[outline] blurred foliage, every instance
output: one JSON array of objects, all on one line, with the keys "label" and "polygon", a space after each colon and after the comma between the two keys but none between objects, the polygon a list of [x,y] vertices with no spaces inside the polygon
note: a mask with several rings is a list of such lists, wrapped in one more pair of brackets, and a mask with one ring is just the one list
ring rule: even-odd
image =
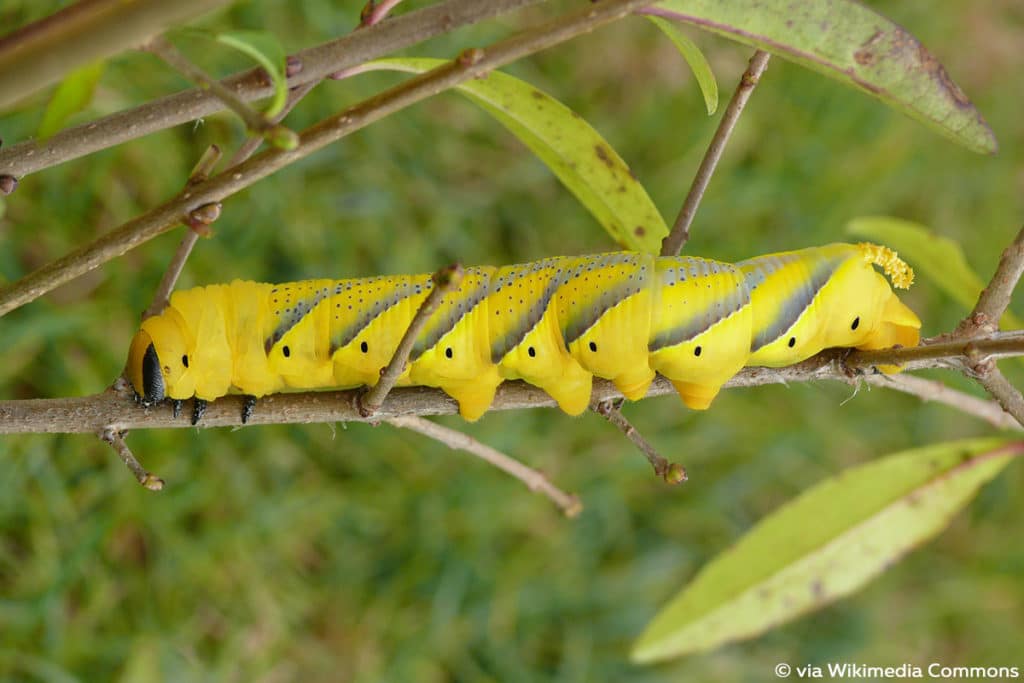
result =
[{"label": "blurred foliage", "polygon": [[[443,420],[538,467],[586,503],[580,519],[565,521],[547,501],[485,465],[409,433],[369,425],[142,431],[128,439],[135,453],[170,485],[159,495],[141,489],[104,444],[87,436],[6,436],[0,444],[0,680],[139,680],[570,681],[766,680],[776,662],[1016,664],[1024,618],[1024,549],[1008,540],[1024,520],[1019,498],[1024,470],[1013,464],[943,534],[851,598],[758,639],[667,665],[641,669],[628,663],[629,644],[665,600],[702,565],[781,503],[840,469],[915,445],[992,433],[988,426],[948,409],[889,392],[822,384],[726,391],[707,414],[691,413],[669,397],[627,406],[627,415],[664,454],[687,465],[691,481],[675,489],[660,483],[627,441],[596,415],[572,419],[554,411],[491,413],[475,425]],[[885,214],[919,222],[962,244],[971,266],[987,278],[1024,216],[1024,133],[1019,110],[1024,10],[1010,0],[941,5],[885,4],[884,11],[929,46],[990,122],[1003,150],[995,158],[971,154],[862,94],[775,58],[744,115],[694,224],[687,252],[728,259],[844,239],[843,225],[855,216]],[[187,266],[182,287],[240,277],[267,280],[431,271],[444,262],[507,263],[611,248],[609,238],[548,170],[486,114],[457,95],[447,94],[388,118],[227,200],[213,239],[202,241]],[[595,126],[630,164],[665,216],[674,217],[714,127],[691,74],[674,47],[649,21],[633,18],[512,66],[508,71],[561,99]],[[24,178],[0,218],[0,278],[15,279],[176,193],[208,143],[236,147],[244,132],[236,118],[223,113]],[[130,336],[180,236],[168,234],[0,320],[2,398],[52,397],[101,391],[121,370]],[[271,29],[289,52],[336,36],[357,24],[360,3],[314,0],[292,5],[252,0],[198,22],[209,31]],[[91,105],[73,123],[131,106],[186,85],[149,54],[126,54],[108,63]],[[370,74],[318,87],[286,121],[298,130],[402,77]],[[432,41],[409,54],[444,57],[489,42],[547,14],[542,7]],[[919,283],[906,298],[932,334],[949,329],[965,311],[938,288]],[[751,50],[687,28],[729,93]],[[0,118],[0,134],[10,145],[37,130],[49,93],[41,93]],[[3,1],[0,26],[17,26],[63,3]],[[247,67],[243,56],[179,45],[216,75]],[[935,372],[960,388],[977,391],[965,381]]]}]

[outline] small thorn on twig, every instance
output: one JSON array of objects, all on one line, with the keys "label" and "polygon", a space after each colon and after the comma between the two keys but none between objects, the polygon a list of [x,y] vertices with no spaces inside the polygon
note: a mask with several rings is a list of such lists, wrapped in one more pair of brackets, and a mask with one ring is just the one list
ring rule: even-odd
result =
[{"label": "small thorn on twig", "polygon": [[0,175],[0,194],[5,195],[9,195],[18,187],[18,181],[14,176],[8,175]]},{"label": "small thorn on twig", "polygon": [[620,410],[615,399],[610,399],[592,404],[591,409],[599,414],[619,429],[644,455],[653,467],[655,474],[668,484],[678,484],[689,479],[684,466],[669,461],[659,454],[656,450],[623,415]]},{"label": "small thorn on twig", "polygon": [[159,491],[163,489],[165,481],[147,471],[134,456],[124,440],[125,433],[110,427],[102,430],[99,435],[101,439],[112,447],[140,484],[151,491]]}]

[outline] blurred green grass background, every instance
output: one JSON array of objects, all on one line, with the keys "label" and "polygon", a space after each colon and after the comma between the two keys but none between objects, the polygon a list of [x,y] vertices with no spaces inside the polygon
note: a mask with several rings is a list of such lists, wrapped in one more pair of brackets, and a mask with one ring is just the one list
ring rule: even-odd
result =
[{"label": "blurred green grass background", "polygon": [[[755,640],[649,669],[628,663],[629,644],[660,606],[700,567],[771,510],[831,473],[905,447],[991,432],[988,426],[942,407],[882,390],[819,384],[727,391],[705,415],[688,412],[672,397],[626,406],[627,415],[664,454],[687,465],[691,481],[675,489],[661,484],[626,440],[598,416],[569,417],[551,410],[487,414],[478,424],[443,420],[541,469],[586,504],[578,520],[564,520],[546,500],[485,465],[411,433],[359,424],[136,432],[128,440],[135,453],[169,484],[160,495],[139,488],[107,446],[88,436],[5,436],[0,444],[0,681],[149,680],[566,681],[767,680],[775,663],[1021,665],[1018,636],[1024,629],[1024,548],[1012,541],[1024,520],[1022,467],[1013,465],[936,539],[852,597]],[[1024,9],[1009,0],[885,7],[883,11],[929,45],[993,126],[1002,149],[995,158],[973,155],[859,93],[775,58],[753,98],[699,212],[686,252],[728,259],[844,239],[843,224],[857,215],[892,214],[926,224],[963,244],[970,261],[986,279],[1024,216],[1024,128],[1020,113]],[[395,115],[277,174],[226,202],[214,239],[201,241],[180,284],[185,287],[240,277],[271,281],[429,271],[448,261],[500,264],[614,248],[606,235],[542,165],[483,112],[451,93]],[[669,221],[673,218],[715,126],[682,59],[650,23],[635,17],[509,68],[574,108],[603,133],[633,168]],[[29,176],[2,205],[0,278],[11,281],[171,196],[209,142],[231,149],[243,138],[240,123],[222,114]],[[120,372],[131,335],[181,234],[177,230],[1,319],[0,398],[58,397],[100,391]],[[291,51],[343,34],[355,24],[360,4],[309,0],[299,7],[253,0],[198,22],[207,28],[270,28]],[[125,54],[109,64],[86,120],[185,86],[184,81],[147,54]],[[321,85],[287,121],[299,129],[401,77],[375,74]],[[495,40],[551,11],[542,7],[430,42],[410,53],[442,57]],[[965,313],[924,280],[907,296],[931,335],[948,329]],[[725,93],[731,92],[751,50],[689,29],[710,59]],[[10,145],[34,133],[46,98],[42,93],[0,118],[0,134]],[[246,66],[239,56],[186,40],[182,49],[218,75]],[[0,3],[0,26],[15,27],[63,3]],[[973,391],[948,373],[931,373]]]}]

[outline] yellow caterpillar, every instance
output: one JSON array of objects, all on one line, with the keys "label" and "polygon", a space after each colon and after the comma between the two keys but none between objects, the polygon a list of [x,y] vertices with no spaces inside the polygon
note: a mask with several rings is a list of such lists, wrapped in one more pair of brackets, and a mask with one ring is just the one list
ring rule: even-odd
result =
[{"label": "yellow caterpillar", "polygon": [[[632,401],[644,396],[656,372],[669,378],[688,407],[706,410],[724,383],[745,365],[785,366],[830,347],[874,349],[918,344],[920,321],[894,294],[887,280],[871,266],[881,266],[896,287],[907,288],[914,278],[911,269],[887,248],[868,244],[827,246],[761,256],[734,265],[696,257],[661,257],[631,252],[550,258],[528,264],[467,269],[458,289],[447,294],[416,341],[410,361],[397,384],[439,387],[456,400],[464,418],[475,421],[488,409],[501,381],[518,378],[543,389],[569,414],[578,415],[588,407],[593,376],[609,379]],[[355,387],[375,384],[432,284],[430,275],[403,275],[341,280],[312,280],[278,285],[241,281],[175,292],[163,314],[145,320],[131,344],[126,373],[143,404],[197,398],[196,422],[206,401],[234,392],[256,397],[281,391]]]}]

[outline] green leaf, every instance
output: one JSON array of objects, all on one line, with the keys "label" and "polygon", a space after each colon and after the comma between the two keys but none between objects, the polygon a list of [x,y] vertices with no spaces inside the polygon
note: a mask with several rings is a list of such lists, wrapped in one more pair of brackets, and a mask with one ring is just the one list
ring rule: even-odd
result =
[{"label": "green leaf", "polygon": [[[983,280],[970,266],[960,245],[951,239],[936,234],[927,227],[917,223],[887,216],[853,218],[847,225],[847,233],[885,244],[897,250],[917,271],[930,280],[968,310],[972,309],[985,285]],[[1024,327],[1024,323],[1010,312],[1005,312],[1003,322],[1008,328],[1017,329]]]},{"label": "green leaf", "polygon": [[270,104],[265,113],[266,117],[273,117],[282,110],[286,103],[288,90],[285,72],[286,56],[283,48],[275,35],[267,31],[240,30],[220,33],[215,36],[215,41],[240,51],[256,61],[269,75],[274,87],[274,94]]},{"label": "green leaf", "polygon": [[718,91],[717,82],[710,65],[696,44],[687,37],[670,22],[657,16],[648,15],[648,17],[675,45],[692,70],[703,95],[709,117],[716,112],[718,104]]},{"label": "green leaf", "polygon": [[854,0],[734,0],[730,2],[715,0],[662,0],[652,11],[662,16],[686,22],[778,55],[860,89],[973,151],[992,154],[997,150],[997,143],[991,129],[935,57],[904,29]]},{"label": "green leaf", "polygon": [[71,116],[87,107],[91,101],[97,84],[104,71],[105,61],[98,61],[70,72],[55,90],[45,110],[36,136],[41,140],[48,138],[60,130]]},{"label": "green leaf", "polygon": [[[657,254],[662,240],[668,233],[668,229],[653,202],[627,165],[602,136],[574,112],[547,94],[520,80],[495,70],[485,77],[462,84],[456,88],[493,116],[537,155],[581,202],[618,243],[628,249]],[[378,59],[363,66],[367,69],[382,69],[421,73],[447,63],[445,60],[421,58]]]},{"label": "green leaf", "polygon": [[937,534],[983,485],[999,473],[1013,457],[1024,454],[1024,442],[989,438],[939,444],[898,453],[845,471],[816,485],[760,522],[733,547],[715,559],[656,616],[635,644],[632,656],[638,662],[648,662],[711,649],[728,642],[752,637],[778,624],[817,609],[856,590],[916,546]]}]

